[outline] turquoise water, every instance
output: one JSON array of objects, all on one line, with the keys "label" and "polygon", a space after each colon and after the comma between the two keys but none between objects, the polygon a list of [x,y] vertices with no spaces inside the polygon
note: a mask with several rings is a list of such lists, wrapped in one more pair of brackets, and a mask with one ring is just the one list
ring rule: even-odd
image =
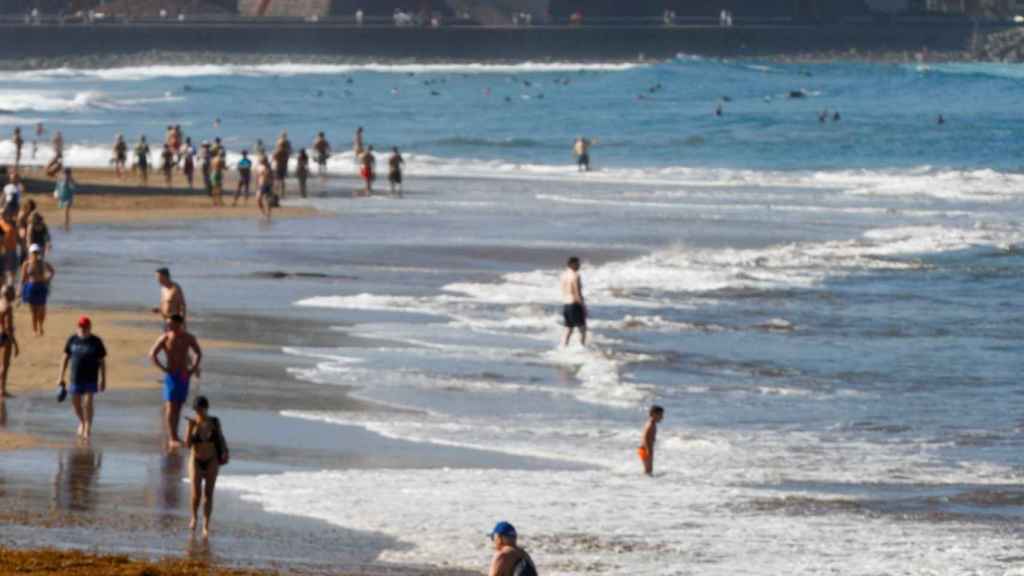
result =
[{"label": "turquoise water", "polygon": [[[488,559],[483,533],[497,516],[515,521],[549,574],[860,574],[1013,573],[1019,543],[1021,447],[1021,315],[1017,290],[1024,275],[1018,99],[1024,73],[1009,65],[793,65],[684,59],[653,65],[479,67],[202,66],[16,74],[0,97],[13,125],[40,120],[72,141],[71,163],[105,165],[114,131],[161,140],[164,125],[178,123],[198,141],[220,135],[233,152],[286,130],[298,145],[325,129],[337,150],[328,179],[314,181],[312,205],[331,217],[259,227],[247,222],[80,229],[71,243],[56,235],[58,266],[68,289],[56,298],[146,301],[153,262],[167,262],[188,287],[192,307],[314,317],[380,346],[287,350],[297,360],[294,375],[398,410],[351,412],[282,411],[286,416],[364,428],[388,437],[572,462],[586,470],[315,469],[262,477],[228,476],[219,484],[271,509],[410,541],[381,559],[479,568]],[[368,144],[402,147],[409,159],[406,198],[354,200],[350,137],[356,125],[366,126]],[[560,349],[558,273],[569,254],[581,255],[594,339],[588,348]],[[667,407],[655,480],[641,478],[634,454],[646,407],[655,401]],[[593,173],[577,174],[569,150],[577,135],[596,138]],[[258,273],[277,271],[324,273],[324,279],[268,280]],[[96,272],[122,281],[96,296]],[[826,108],[842,116],[821,124],[817,115]]]}]

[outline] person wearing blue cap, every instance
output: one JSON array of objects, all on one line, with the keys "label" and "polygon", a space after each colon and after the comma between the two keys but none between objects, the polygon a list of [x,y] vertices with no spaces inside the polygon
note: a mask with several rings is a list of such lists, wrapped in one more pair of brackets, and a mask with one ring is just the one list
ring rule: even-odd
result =
[{"label": "person wearing blue cap", "polygon": [[490,537],[494,544],[495,552],[490,567],[489,576],[537,576],[536,568],[529,554],[517,545],[517,533],[515,527],[507,521],[500,521],[491,532]]}]

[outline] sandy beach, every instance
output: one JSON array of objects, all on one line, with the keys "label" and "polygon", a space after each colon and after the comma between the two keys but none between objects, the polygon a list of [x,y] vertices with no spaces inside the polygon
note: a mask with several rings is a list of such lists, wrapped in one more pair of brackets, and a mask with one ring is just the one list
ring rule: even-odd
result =
[{"label": "sandy beach", "polygon": [[[180,187],[186,183],[181,173],[175,173],[174,187],[168,189],[164,184],[162,174],[151,172],[148,185],[143,185],[137,175],[129,173],[120,179],[112,169],[90,168],[74,168],[74,177],[79,186],[72,213],[72,224],[92,224],[153,221],[206,220],[224,218],[261,219],[255,196],[255,187],[249,201],[240,200],[238,206],[231,206],[233,193],[237,186],[237,178],[232,174],[225,174],[225,207],[214,207],[201,187],[201,177],[196,180],[200,187],[193,190]],[[63,214],[52,195],[55,182],[36,167],[24,167],[22,171],[26,180],[27,193],[39,206],[42,213],[51,227],[63,225]],[[273,217],[283,219],[315,216],[316,212],[308,208],[283,206],[273,211]],[[293,191],[286,199],[297,197],[296,184],[292,182]]]}]

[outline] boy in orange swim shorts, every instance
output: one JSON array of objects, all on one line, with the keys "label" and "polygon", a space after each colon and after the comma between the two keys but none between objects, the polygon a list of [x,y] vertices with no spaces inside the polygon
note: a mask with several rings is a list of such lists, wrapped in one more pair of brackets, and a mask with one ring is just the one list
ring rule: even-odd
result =
[{"label": "boy in orange swim shorts", "polygon": [[664,414],[664,408],[658,405],[653,405],[649,411],[649,418],[644,428],[643,435],[642,444],[638,449],[638,454],[643,464],[646,475],[653,476],[653,466],[657,433],[657,425],[662,421]]}]

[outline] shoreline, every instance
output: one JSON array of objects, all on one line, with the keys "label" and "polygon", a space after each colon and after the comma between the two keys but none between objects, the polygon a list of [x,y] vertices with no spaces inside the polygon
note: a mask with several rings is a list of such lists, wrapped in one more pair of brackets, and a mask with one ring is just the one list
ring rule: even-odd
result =
[{"label": "shoreline", "polygon": [[[295,64],[362,67],[383,66],[401,67],[478,65],[495,67],[525,65],[566,64],[594,65],[655,64],[681,57],[696,57],[727,60],[748,60],[781,63],[825,63],[846,62],[869,63],[920,63],[914,56],[921,49],[913,48],[882,50],[866,50],[835,48],[816,50],[796,50],[782,53],[746,54],[712,54],[692,53],[682,49],[677,53],[638,59],[638,53],[600,58],[589,58],[578,55],[528,58],[451,58],[447,57],[425,58],[408,58],[392,56],[375,56],[355,57],[282,52],[269,54],[250,52],[186,51],[149,49],[119,54],[30,57],[23,59],[0,59],[0,70],[18,71],[83,70],[111,69],[169,65],[184,58],[202,65],[225,65],[248,66]],[[972,53],[965,48],[931,49],[922,63],[989,62],[993,60]]]},{"label": "shoreline", "polygon": [[[233,188],[237,185],[237,176],[225,173],[224,207],[215,207],[201,186],[201,178],[197,178],[200,186],[192,190],[178,186],[184,182],[184,176],[176,172],[174,180],[176,186],[169,189],[164,185],[160,172],[151,172],[148,185],[142,185],[136,176],[129,173],[122,179],[117,178],[112,168],[73,167],[73,175],[79,186],[71,213],[72,230],[76,224],[109,224],[146,221],[204,220],[229,219],[261,219],[254,192],[248,201],[232,207]],[[38,167],[27,165],[21,168],[27,198],[35,200],[50,229],[60,228],[63,223],[63,212],[52,195],[55,181],[46,177]],[[320,213],[312,208],[283,205],[273,210],[273,219],[287,219],[313,217]],[[293,189],[283,202],[299,198],[297,191]]]}]

